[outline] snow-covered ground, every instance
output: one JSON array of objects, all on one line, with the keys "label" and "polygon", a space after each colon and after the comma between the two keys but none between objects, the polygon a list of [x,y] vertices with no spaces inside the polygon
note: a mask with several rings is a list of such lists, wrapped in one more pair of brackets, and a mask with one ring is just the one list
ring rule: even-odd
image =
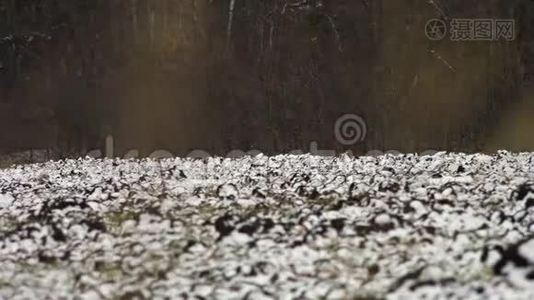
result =
[{"label": "snow-covered ground", "polygon": [[414,299],[426,297],[430,299],[534,299],[534,293],[534,170],[534,153],[515,154],[501,152],[495,156],[439,153],[433,156],[414,155],[370,157],[257,156],[238,159],[95,160],[87,159],[18,166],[0,171],[0,299],[73,299],[294,299]]}]

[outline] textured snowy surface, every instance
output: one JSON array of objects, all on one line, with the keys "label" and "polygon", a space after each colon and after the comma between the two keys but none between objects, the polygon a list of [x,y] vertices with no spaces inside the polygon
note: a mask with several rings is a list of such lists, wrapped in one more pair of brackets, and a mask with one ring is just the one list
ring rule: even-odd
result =
[{"label": "textured snowy surface", "polygon": [[336,157],[286,156],[233,159],[101,160],[72,160],[14,167],[0,171],[0,299],[31,298],[132,299],[157,298],[277,299],[308,298],[344,299],[367,298],[414,299],[418,298],[497,299],[534,299],[534,240],[529,239],[534,231],[534,155],[501,152],[495,156],[439,153],[433,156]]}]

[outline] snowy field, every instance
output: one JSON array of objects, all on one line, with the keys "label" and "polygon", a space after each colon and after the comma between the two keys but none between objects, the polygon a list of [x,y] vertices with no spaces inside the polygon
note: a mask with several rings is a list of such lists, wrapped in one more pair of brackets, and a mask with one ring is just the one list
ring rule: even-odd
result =
[{"label": "snowy field", "polygon": [[395,299],[534,299],[534,169],[534,153],[515,154],[501,152],[495,156],[452,154],[389,156],[357,158],[342,157],[285,156],[232,159],[100,160],[88,159],[19,166],[0,171],[0,299]]}]

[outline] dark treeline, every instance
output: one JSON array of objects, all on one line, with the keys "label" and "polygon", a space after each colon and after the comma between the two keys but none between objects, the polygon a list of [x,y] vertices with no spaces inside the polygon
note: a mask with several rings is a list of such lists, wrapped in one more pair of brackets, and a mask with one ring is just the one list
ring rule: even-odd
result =
[{"label": "dark treeline", "polygon": [[[531,51],[533,4],[525,0],[451,1],[404,0],[400,1],[380,0],[246,0],[0,0],[0,151],[11,151],[32,148],[52,148],[64,153],[78,153],[101,146],[107,134],[114,136],[119,153],[135,147],[144,155],[155,149],[167,149],[182,155],[193,149],[204,149],[218,154],[233,149],[260,149],[271,153],[307,148],[314,140],[322,148],[362,152],[372,149],[418,151],[432,148],[469,151],[483,150],[502,119],[503,114],[525,99],[525,79],[532,70]],[[514,41],[474,42],[429,41],[424,34],[425,23],[432,18],[514,18],[518,38]],[[349,112],[366,118],[369,131],[365,142],[345,148],[336,142],[333,129],[336,118]]]}]

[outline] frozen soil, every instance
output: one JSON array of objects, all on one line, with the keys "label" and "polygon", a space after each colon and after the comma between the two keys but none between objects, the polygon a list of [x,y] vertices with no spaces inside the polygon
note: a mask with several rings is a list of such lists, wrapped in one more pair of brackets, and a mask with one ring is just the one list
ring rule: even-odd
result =
[{"label": "frozen soil", "polygon": [[534,299],[534,154],[500,152],[494,156],[438,153],[432,156],[415,155],[368,157],[261,156],[236,159],[211,158],[207,159],[111,160],[82,159],[17,166],[0,171],[0,299],[377,299]]}]

